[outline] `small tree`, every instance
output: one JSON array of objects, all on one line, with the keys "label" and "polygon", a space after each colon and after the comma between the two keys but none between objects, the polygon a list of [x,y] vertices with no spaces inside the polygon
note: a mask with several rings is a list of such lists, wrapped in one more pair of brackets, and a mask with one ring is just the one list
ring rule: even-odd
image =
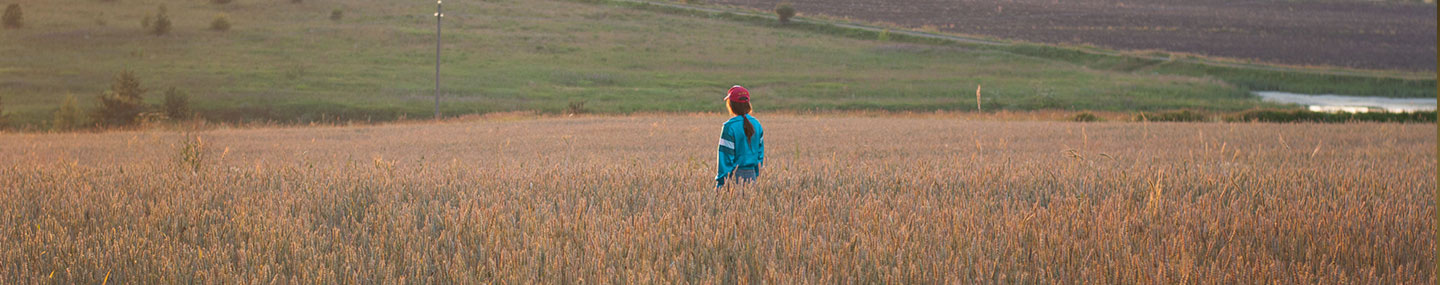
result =
[{"label": "small tree", "polygon": [[150,33],[157,36],[165,35],[169,33],[172,27],[172,23],[168,17],[166,6],[162,5],[158,9],[159,11],[150,27]]},{"label": "small tree", "polygon": [[226,16],[222,14],[216,17],[212,22],[209,28],[214,31],[227,31],[231,28],[231,24]]},{"label": "small tree", "polygon": [[795,16],[797,12],[790,3],[786,2],[782,2],[777,5],[775,12],[778,18],[780,23],[785,24],[790,22],[791,18]]},{"label": "small tree", "polygon": [[23,20],[23,13],[19,4],[9,4],[4,11],[3,18],[3,26],[8,29],[16,29],[24,27]]},{"label": "small tree", "polygon": [[167,117],[173,120],[182,120],[190,118],[192,114],[189,105],[189,96],[186,94],[172,87],[165,92],[163,107],[164,112]]},{"label": "small tree", "polygon": [[54,119],[52,123],[52,129],[60,131],[64,131],[76,129],[80,127],[82,123],[82,114],[79,108],[77,99],[72,95],[67,95],[62,101],[60,108],[54,114]]},{"label": "small tree", "polygon": [[140,113],[144,111],[145,107],[142,96],[146,90],[141,87],[138,79],[131,71],[124,71],[116,77],[109,91],[99,97],[100,104],[91,114],[97,125],[106,126],[125,126],[134,124]]}]

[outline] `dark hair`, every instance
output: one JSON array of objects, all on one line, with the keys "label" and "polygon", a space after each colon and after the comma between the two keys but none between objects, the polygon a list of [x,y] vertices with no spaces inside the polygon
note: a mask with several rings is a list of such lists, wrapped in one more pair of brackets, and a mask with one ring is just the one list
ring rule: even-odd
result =
[{"label": "dark hair", "polygon": [[[749,103],[741,102],[727,101],[727,107],[732,115],[744,116],[751,111],[751,106]],[[755,131],[747,116],[742,122],[747,139],[751,138]]]}]

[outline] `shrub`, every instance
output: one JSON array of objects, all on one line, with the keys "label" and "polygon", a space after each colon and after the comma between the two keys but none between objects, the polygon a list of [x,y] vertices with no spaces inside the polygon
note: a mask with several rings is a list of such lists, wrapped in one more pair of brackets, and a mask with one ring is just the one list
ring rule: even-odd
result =
[{"label": "shrub", "polygon": [[567,106],[565,113],[568,115],[572,115],[587,113],[588,111],[585,105],[587,101],[583,100],[571,100]]},{"label": "shrub", "polygon": [[1102,120],[1099,117],[1091,113],[1087,112],[1083,112],[1074,115],[1069,118],[1070,121],[1079,122],[1097,122]]},{"label": "shrub", "polygon": [[884,42],[890,40],[890,29],[884,29],[878,33],[877,40]]},{"label": "shrub", "polygon": [[782,2],[775,7],[775,12],[778,18],[780,23],[784,24],[789,23],[792,17],[796,15],[796,11],[792,4],[786,2]]},{"label": "shrub", "polygon": [[212,3],[221,5],[228,4],[233,2],[233,0],[211,0]]},{"label": "shrub", "polygon": [[231,28],[231,24],[228,19],[225,15],[219,15],[211,22],[210,29],[214,31],[227,31]]},{"label": "shrub", "polygon": [[1286,110],[1261,109],[1246,111],[1227,117],[1227,121],[1238,122],[1314,122],[1325,121],[1320,113],[1311,112],[1307,110]]},{"label": "shrub", "polygon": [[142,19],[141,23],[142,29],[149,31],[153,21],[154,17],[153,15],[147,15]]},{"label": "shrub", "polygon": [[168,17],[167,8],[163,5],[158,7],[158,12],[149,28],[151,34],[158,36],[165,35],[169,33],[172,27],[172,23]]},{"label": "shrub", "polygon": [[335,21],[340,21],[343,17],[343,12],[341,9],[335,8],[337,9],[333,9],[330,15],[330,20]]},{"label": "shrub", "polygon": [[3,26],[8,29],[15,29],[23,27],[23,13],[19,4],[9,4],[4,11],[3,17]]},{"label": "shrub", "polygon": [[54,119],[52,122],[52,127],[54,130],[63,131],[77,129],[82,125],[82,113],[78,106],[78,100],[72,95],[67,95],[62,101],[61,105],[58,110],[54,113]]},{"label": "shrub", "polygon": [[1135,121],[1175,122],[1199,122],[1208,121],[1210,117],[1205,114],[1188,110],[1183,110],[1179,111],[1170,111],[1159,113],[1140,113],[1135,117]]},{"label": "shrub", "polygon": [[175,88],[171,87],[165,93],[164,101],[162,106],[165,116],[173,120],[182,120],[190,118],[192,114],[189,105],[189,95],[179,91]]},{"label": "shrub", "polygon": [[100,104],[91,112],[96,124],[104,127],[133,125],[140,113],[144,111],[143,94],[146,90],[141,87],[138,79],[131,71],[125,71],[115,77],[110,90],[98,98]]}]

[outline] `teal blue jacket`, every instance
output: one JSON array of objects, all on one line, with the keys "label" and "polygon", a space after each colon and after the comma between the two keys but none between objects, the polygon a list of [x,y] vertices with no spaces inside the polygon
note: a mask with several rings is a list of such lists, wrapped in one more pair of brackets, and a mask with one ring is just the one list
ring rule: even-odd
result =
[{"label": "teal blue jacket", "polygon": [[[721,183],[734,169],[753,169],[758,170],[764,161],[764,131],[760,123],[754,117],[747,115],[733,117],[724,123],[718,149],[718,172],[715,180]],[[754,131],[753,136],[747,137],[745,133],[742,118],[747,118],[752,125]]]}]

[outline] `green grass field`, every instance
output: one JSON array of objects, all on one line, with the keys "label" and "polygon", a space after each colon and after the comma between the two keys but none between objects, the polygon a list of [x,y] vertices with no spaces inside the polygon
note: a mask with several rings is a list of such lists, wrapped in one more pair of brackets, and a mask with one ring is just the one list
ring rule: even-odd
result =
[{"label": "green grass field", "polygon": [[[983,84],[985,110],[1023,110],[1046,109],[1122,111],[1171,109],[1242,110],[1266,105],[1247,94],[1248,87],[1201,73],[1125,68],[1125,61],[1065,55],[1041,48],[1002,49],[887,41],[710,15],[660,12],[621,5],[570,2],[501,0],[452,3],[447,6],[442,73],[443,112],[450,115],[521,110],[560,112],[581,101],[586,111],[611,113],[716,111],[725,88],[738,83],[752,88],[760,110],[887,110],[896,111],[975,110],[975,85]],[[427,2],[306,0],[302,2],[244,0],[219,6],[208,1],[122,0],[117,2],[29,1],[22,3],[27,27],[0,31],[0,98],[13,123],[43,127],[66,94],[77,96],[84,108],[90,108],[118,72],[133,70],[149,90],[146,100],[159,104],[161,89],[175,87],[192,95],[194,107],[206,119],[235,122],[254,121],[303,122],[339,120],[378,120],[431,116],[434,68],[434,6]],[[146,35],[140,21],[163,4],[167,6],[175,29],[167,36]],[[206,30],[211,20],[221,15],[228,17],[234,28],[224,32]],[[338,8],[345,16],[336,22],[328,17]]]}]

